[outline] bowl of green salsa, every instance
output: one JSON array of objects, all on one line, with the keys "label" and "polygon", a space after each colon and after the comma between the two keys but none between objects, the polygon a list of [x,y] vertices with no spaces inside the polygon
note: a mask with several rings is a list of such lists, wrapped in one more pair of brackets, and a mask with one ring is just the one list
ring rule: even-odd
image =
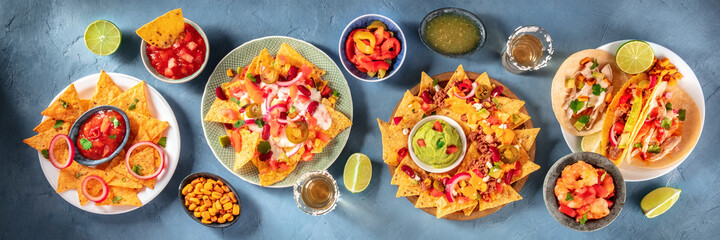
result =
[{"label": "bowl of green salsa", "polygon": [[424,45],[433,51],[444,56],[456,58],[470,55],[476,52],[483,47],[486,41],[486,34],[485,27],[481,20],[471,12],[463,9],[449,7],[435,10],[426,15],[423,19],[418,30],[420,38]]}]

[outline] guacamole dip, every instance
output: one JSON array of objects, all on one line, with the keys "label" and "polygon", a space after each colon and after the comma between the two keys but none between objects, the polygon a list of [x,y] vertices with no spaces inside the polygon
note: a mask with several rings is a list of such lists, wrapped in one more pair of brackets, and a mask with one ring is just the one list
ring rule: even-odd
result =
[{"label": "guacamole dip", "polygon": [[456,129],[449,125],[446,121],[440,120],[435,120],[427,122],[420,126],[416,132],[412,137],[412,143],[413,151],[420,161],[436,168],[442,168],[450,166],[458,158],[461,153],[459,148],[463,148],[459,134]]}]

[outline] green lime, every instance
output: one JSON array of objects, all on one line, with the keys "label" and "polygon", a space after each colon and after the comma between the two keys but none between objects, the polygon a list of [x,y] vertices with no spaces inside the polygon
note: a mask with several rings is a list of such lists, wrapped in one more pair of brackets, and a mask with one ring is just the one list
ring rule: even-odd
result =
[{"label": "green lime", "polygon": [[629,74],[637,74],[646,71],[652,66],[654,58],[654,52],[651,46],[646,42],[638,40],[633,40],[625,43],[619,47],[616,53],[615,58],[616,63],[621,70]]},{"label": "green lime", "polygon": [[231,143],[231,142],[230,138],[226,135],[222,136],[220,136],[218,140],[219,140],[220,144],[222,147],[226,147],[232,144]]},{"label": "green lime", "polygon": [[600,144],[601,138],[601,132],[598,132],[593,134],[582,137],[581,146],[582,151],[587,152],[597,152],[597,150]]},{"label": "green lime", "polygon": [[84,40],[87,48],[96,55],[104,56],[112,54],[118,49],[121,42],[121,33],[117,26],[111,22],[106,20],[97,20],[89,25],[86,29],[84,35]]},{"label": "green lime", "polygon": [[678,199],[681,192],[681,189],[674,188],[670,187],[662,187],[652,191],[645,196],[641,201],[641,207],[646,217],[651,218],[657,217],[665,212],[673,206]]},{"label": "green lime", "polygon": [[372,177],[372,167],[370,159],[365,155],[361,153],[356,153],[351,155],[346,163],[344,170],[343,178],[345,186],[347,190],[353,193],[361,192],[366,189],[369,184]]}]

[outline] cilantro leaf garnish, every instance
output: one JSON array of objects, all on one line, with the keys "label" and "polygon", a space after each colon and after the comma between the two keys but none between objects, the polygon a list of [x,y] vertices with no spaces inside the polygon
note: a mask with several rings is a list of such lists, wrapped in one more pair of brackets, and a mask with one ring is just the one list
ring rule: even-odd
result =
[{"label": "cilantro leaf garnish", "polygon": [[579,220],[579,223],[583,225],[585,224],[588,219],[587,218],[587,214],[586,212],[583,216],[583,218]]},{"label": "cilantro leaf garnish", "polygon": [[166,147],[166,143],[167,137],[161,137],[158,141],[158,143],[157,144],[162,147],[164,147],[162,148]]},{"label": "cilantro leaf garnish", "polygon": [[592,94],[596,96],[598,96],[603,92],[607,91],[607,89],[606,88],[602,88],[599,84],[594,84],[592,87]]},{"label": "cilantro leaf garnish", "polygon": [[87,150],[91,149],[92,147],[92,142],[91,142],[87,139],[86,138],[82,138],[81,140],[80,138],[80,141],[82,149]]},{"label": "cilantro leaf garnish", "polygon": [[111,139],[115,139],[116,137],[116,135],[114,134],[112,135],[110,135],[109,138]]},{"label": "cilantro leaf garnish", "polygon": [[257,81],[253,74],[249,72],[246,75],[246,79],[248,79],[252,81],[254,83],[258,82]]},{"label": "cilantro leaf garnish", "polygon": [[123,198],[119,196],[115,196],[112,200],[113,203],[115,204],[119,202],[119,201],[123,199]]},{"label": "cilantro leaf garnish", "polygon": [[605,172],[601,175],[600,180],[601,182],[604,181],[605,178],[607,174],[607,172]]},{"label": "cilantro leaf garnish", "polygon": [[134,110],[136,108],[136,104],[140,101],[137,99],[138,98],[134,99],[134,101],[128,108],[128,110]]},{"label": "cilantro leaf garnish", "polygon": [[265,121],[263,119],[259,118],[257,119],[255,119],[256,126],[257,124],[259,128],[260,126],[261,128],[265,125]]},{"label": "cilantro leaf garnish", "polygon": [[115,127],[117,128],[120,124],[119,120],[115,117],[111,117],[113,118],[111,120],[114,126]]},{"label": "cilantro leaf garnish", "polygon": [[296,107],[295,106],[291,106],[291,107],[288,111],[288,113],[293,113],[297,111]]},{"label": "cilantro leaf garnish", "polygon": [[76,179],[78,179],[84,174],[79,172],[75,174]]},{"label": "cilantro leaf garnish", "polygon": [[339,92],[337,90],[333,90],[332,95],[335,97],[339,97]]},{"label": "cilantro leaf garnish", "polygon": [[262,154],[266,154],[271,151],[271,147],[268,141],[261,141],[257,146],[257,151]]},{"label": "cilantro leaf garnish", "polygon": [[669,130],[672,124],[672,120],[668,118],[664,118],[661,122],[661,127],[667,130]]},{"label": "cilantro leaf garnish", "polygon": [[142,167],[138,165],[133,165],[132,170],[134,172],[139,175],[142,175]]},{"label": "cilantro leaf garnish", "polygon": [[61,103],[61,105],[63,109],[66,109],[68,107],[68,103],[65,101],[61,99],[59,100]]},{"label": "cilantro leaf garnish", "polygon": [[667,111],[673,110],[672,109],[672,105],[669,101],[668,103],[666,103],[665,107]]},{"label": "cilantro leaf garnish", "polygon": [[686,114],[686,110],[685,109],[681,109],[679,110],[678,111],[678,119],[682,121],[686,120],[685,119]]},{"label": "cilantro leaf garnish", "polygon": [[437,85],[438,85],[439,79],[435,78],[434,77],[432,84],[433,87]]},{"label": "cilantro leaf garnish", "polygon": [[243,126],[246,123],[242,120],[240,120],[236,121],[234,124],[233,122],[233,127],[235,128],[239,128]]},{"label": "cilantro leaf garnish", "polygon": [[576,114],[579,110],[583,108],[585,104],[585,102],[582,102],[576,99],[570,102],[570,107],[573,111],[574,114]]},{"label": "cilantro leaf garnish", "polygon": [[64,122],[63,120],[56,120],[54,126],[53,124],[53,128],[57,129],[61,127],[63,127],[61,126],[65,123]]},{"label": "cilantro leaf garnish", "polygon": [[578,120],[578,122],[585,124],[587,124],[589,122],[590,116],[588,115],[582,115]]},{"label": "cilantro leaf garnish", "polygon": [[47,149],[43,149],[41,152],[41,153],[45,159],[49,159],[49,150]]},{"label": "cilantro leaf garnish", "polygon": [[591,70],[595,69],[598,65],[598,64],[597,60],[593,60],[593,63],[590,68]]},{"label": "cilantro leaf garnish", "polygon": [[566,194],[565,201],[572,201],[574,198],[570,192],[569,192]]}]

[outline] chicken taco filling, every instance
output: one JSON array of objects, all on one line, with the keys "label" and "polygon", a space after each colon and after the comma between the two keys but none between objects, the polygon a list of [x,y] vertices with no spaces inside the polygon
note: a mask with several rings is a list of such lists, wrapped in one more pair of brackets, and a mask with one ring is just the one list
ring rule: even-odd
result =
[{"label": "chicken taco filling", "polygon": [[612,99],[612,87],[613,75],[610,63],[600,67],[597,60],[587,57],[580,61],[581,68],[571,78],[565,79],[565,101],[562,106],[565,111],[565,116],[573,125],[579,131],[590,130],[602,117],[607,105]]}]

